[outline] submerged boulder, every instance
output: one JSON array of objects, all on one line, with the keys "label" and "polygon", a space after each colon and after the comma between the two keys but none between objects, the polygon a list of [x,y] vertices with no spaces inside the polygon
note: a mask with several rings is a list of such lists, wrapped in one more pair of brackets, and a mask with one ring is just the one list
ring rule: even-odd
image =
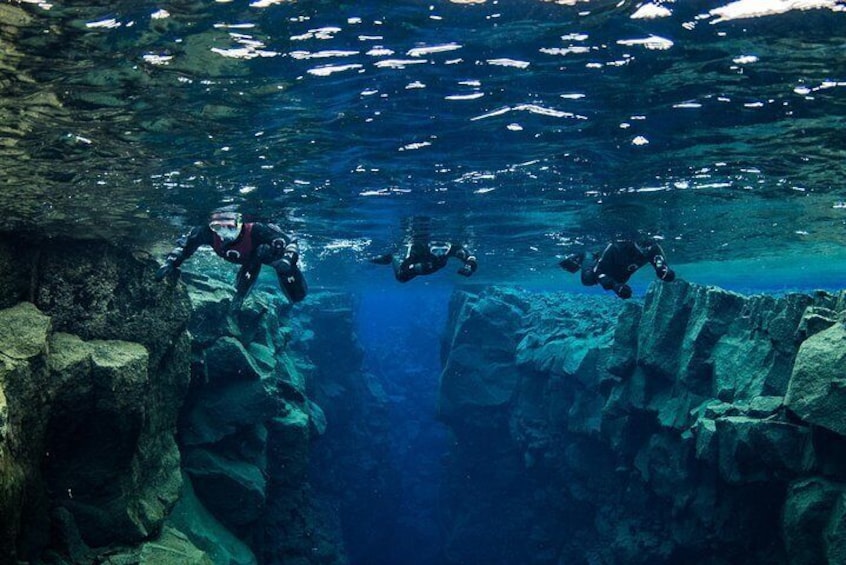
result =
[{"label": "submerged boulder", "polygon": [[211,387],[206,387],[199,390],[193,398],[191,404],[183,413],[180,437],[185,446],[213,444],[235,434],[244,428],[261,423],[273,417],[278,410],[279,400],[274,398],[273,391],[268,382],[256,381],[239,381]]},{"label": "submerged boulder", "polygon": [[783,422],[764,420],[742,416],[728,416],[715,419],[716,431],[716,439],[719,451],[718,461],[721,478],[731,484],[785,480],[812,471],[814,464],[814,458],[810,430],[806,427]]},{"label": "submerged boulder", "polygon": [[441,418],[448,420],[460,416],[463,411],[468,410],[503,407],[513,396],[520,375],[513,363],[525,310],[513,294],[497,290],[480,299],[472,298],[465,300],[457,314],[455,330],[448,338],[450,353],[441,376],[439,413]]},{"label": "submerged boulder", "polygon": [[[176,499],[180,484],[178,451],[172,435],[159,436],[158,430],[149,428],[147,400],[152,389],[147,370],[148,358],[146,349],[139,344],[115,341],[85,342],[74,336],[59,334],[50,344],[60,363],[50,365],[59,387],[55,390],[46,422],[46,457],[42,468],[48,490],[63,493],[63,504],[74,517],[82,538],[91,546],[100,546],[119,541],[130,543],[147,537],[161,522]],[[87,374],[79,370],[87,365]]]},{"label": "submerged boulder", "polygon": [[236,380],[256,380],[269,373],[261,369],[256,361],[241,342],[232,337],[224,336],[213,342],[209,347],[204,350],[204,364],[208,381],[212,383],[230,382]]},{"label": "submerged boulder", "polygon": [[2,311],[2,324],[0,324],[0,342],[4,356],[16,360],[26,360],[40,355],[46,352],[48,334],[52,327],[51,319],[42,313],[31,303],[25,302]]},{"label": "submerged boulder", "polygon": [[820,477],[796,480],[789,486],[785,501],[782,522],[782,532],[790,564],[796,565],[815,565],[821,563],[840,563],[839,559],[830,559],[842,550],[842,541],[838,544],[835,540],[842,539],[843,533],[837,523],[842,522],[843,506],[846,501],[846,485],[832,482]]},{"label": "submerged boulder", "polygon": [[801,419],[806,422],[824,427],[841,435],[846,435],[846,355],[846,327],[840,322],[806,339],[799,349],[785,399],[785,405]]},{"label": "submerged boulder", "polygon": [[196,547],[204,551],[215,564],[224,563],[231,565],[255,565],[258,561],[248,546],[227,529],[200,503],[195,494],[190,480],[186,477],[177,503],[166,521],[166,525],[184,533]]},{"label": "submerged boulder", "polygon": [[186,470],[191,477],[195,489],[208,508],[226,525],[238,529],[256,521],[261,514],[266,496],[266,482],[262,469],[255,465],[241,460],[227,458],[214,452],[198,448],[190,451],[184,464]]}]

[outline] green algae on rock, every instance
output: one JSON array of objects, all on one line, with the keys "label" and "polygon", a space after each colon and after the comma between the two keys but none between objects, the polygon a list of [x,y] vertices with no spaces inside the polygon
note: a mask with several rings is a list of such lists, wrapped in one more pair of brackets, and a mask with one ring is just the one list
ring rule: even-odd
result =
[{"label": "green algae on rock", "polygon": [[[7,417],[2,440],[3,469],[7,470],[4,492],[25,494],[30,501],[42,501],[24,508],[7,499],[2,501],[3,513],[12,512],[12,528],[5,542],[14,544],[19,535],[25,540],[23,547],[37,548],[47,542],[38,525],[48,518],[36,510],[46,502],[66,509],[68,529],[89,545],[138,542],[157,530],[176,498],[180,483],[178,454],[172,434],[161,436],[161,430],[151,426],[157,419],[147,418],[146,400],[157,385],[149,379],[147,350],[138,343],[98,340],[86,342],[73,335],[50,332],[51,320],[31,304],[25,303],[0,311],[0,350],[4,368],[0,380]],[[156,406],[154,410],[176,410],[177,404]],[[14,546],[1,548],[9,555],[15,554]]]}]

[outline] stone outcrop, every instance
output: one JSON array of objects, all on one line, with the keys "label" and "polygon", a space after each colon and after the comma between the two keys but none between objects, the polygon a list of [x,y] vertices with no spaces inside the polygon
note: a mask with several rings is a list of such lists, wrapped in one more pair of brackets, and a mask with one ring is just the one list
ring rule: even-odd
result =
[{"label": "stone outcrop", "polygon": [[[63,564],[165,562],[177,555],[181,563],[345,563],[376,560],[392,535],[382,520],[402,513],[402,478],[390,455],[402,440],[391,427],[393,391],[362,368],[362,351],[354,335],[354,303],[348,295],[316,292],[294,310],[278,293],[256,290],[235,315],[230,312],[231,283],[185,273],[185,284],[155,283],[153,261],[107,246],[69,243],[26,250],[0,241],[0,555],[23,561]],[[747,296],[680,282],[653,285],[643,303],[600,296],[531,293],[500,288],[454,295],[444,339],[439,414],[453,434],[440,501],[446,548],[429,552],[451,562],[520,563],[840,563],[845,558],[846,458],[843,385],[844,297],[829,294]]]},{"label": "stone outcrop", "polygon": [[[250,560],[229,560],[235,563],[342,563],[340,534],[323,524],[327,519],[313,499],[307,471],[314,443],[326,427],[324,412],[312,399],[308,387],[315,371],[304,351],[293,351],[291,329],[287,327],[290,304],[282,295],[253,291],[237,314],[229,313],[231,286],[197,274],[186,276],[193,312],[189,327],[193,340],[192,385],[181,414],[179,432],[184,469],[203,508],[256,554]],[[191,535],[198,545],[211,552],[215,545]],[[321,307],[320,299],[313,299]]]},{"label": "stone outcrop", "polygon": [[[0,312],[0,496],[0,556],[80,563],[95,559],[99,551],[108,546],[113,554],[122,546],[138,552],[142,543],[157,539],[181,488],[180,456],[175,440],[177,414],[188,386],[190,342],[185,328],[190,312],[186,293],[153,282],[151,262],[105,245],[19,246],[5,239],[0,246],[0,279],[5,309]],[[132,307],[149,303],[148,310]]]},{"label": "stone outcrop", "polygon": [[845,335],[837,312],[843,311],[843,298],[831,295],[748,296],[680,282],[653,285],[642,304],[589,296],[543,295],[496,288],[477,294],[457,293],[453,300],[441,385],[440,415],[457,437],[446,481],[448,548],[450,562],[525,563],[732,563],[736,562],[801,563],[838,563],[844,539],[839,535],[846,470],[838,453],[845,445],[843,417],[846,401],[840,388]]},{"label": "stone outcrop", "polygon": [[230,313],[231,284],[184,272],[184,284],[153,281],[156,263],[141,253],[132,253],[107,245],[57,240],[46,246],[32,240],[25,248],[11,239],[0,241],[0,341],[0,559],[63,564],[169,562],[215,564],[343,562],[342,546],[334,517],[312,493],[307,473],[314,440],[327,426],[322,410],[306,395],[315,364],[290,350],[289,304],[281,295],[255,291],[237,314]]},{"label": "stone outcrop", "polygon": [[[3,421],[0,431],[3,475],[4,542],[16,541],[22,557],[32,557],[55,542],[47,536],[49,522],[77,558],[84,558],[94,548],[117,544],[137,544],[157,533],[178,496],[181,483],[179,456],[173,433],[180,398],[178,392],[188,384],[168,381],[174,373],[150,374],[148,349],[137,343],[113,340],[85,341],[74,335],[52,331],[51,319],[28,302],[0,311],[0,381]],[[174,346],[187,362],[187,339]],[[7,545],[1,549],[5,555],[15,555],[16,549]],[[151,405],[157,399],[163,404]]]}]

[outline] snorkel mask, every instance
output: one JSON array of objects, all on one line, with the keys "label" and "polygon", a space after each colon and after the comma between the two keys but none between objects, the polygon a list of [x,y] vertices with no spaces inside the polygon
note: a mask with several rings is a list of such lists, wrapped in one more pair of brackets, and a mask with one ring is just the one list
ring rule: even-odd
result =
[{"label": "snorkel mask", "polygon": [[451,248],[450,243],[446,242],[433,241],[429,243],[429,252],[436,257],[440,258],[446,256],[449,252]]},{"label": "snorkel mask", "polygon": [[230,243],[236,240],[240,234],[243,225],[242,214],[235,212],[216,212],[210,217],[209,228],[225,243]]}]

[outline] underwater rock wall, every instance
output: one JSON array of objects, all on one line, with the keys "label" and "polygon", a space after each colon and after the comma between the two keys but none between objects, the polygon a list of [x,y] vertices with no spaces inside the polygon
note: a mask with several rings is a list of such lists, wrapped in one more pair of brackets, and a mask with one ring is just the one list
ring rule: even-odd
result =
[{"label": "underwater rock wall", "polygon": [[[184,468],[200,504],[240,541],[251,547],[256,557],[233,541],[229,553],[215,552],[212,544],[203,548],[212,553],[217,563],[342,563],[340,533],[313,497],[308,473],[313,441],[322,434],[326,426],[323,410],[309,398],[307,390],[316,370],[307,357],[293,351],[292,343],[303,341],[303,334],[314,335],[313,330],[289,325],[290,304],[283,296],[254,290],[236,314],[230,313],[231,285],[193,273],[185,276],[194,312],[189,327],[193,340],[192,385],[181,414],[179,436]],[[301,309],[320,311],[327,306],[317,297]]]},{"label": "underwater rock wall", "polygon": [[[98,547],[109,547],[116,556],[123,548],[131,555],[157,551],[144,545],[162,531],[165,519],[178,498],[182,482],[174,433],[178,411],[188,385],[189,339],[185,328],[190,312],[187,296],[153,283],[150,262],[106,245],[78,245],[66,242],[48,246],[22,245],[10,238],[0,241],[0,302],[4,308],[0,313],[0,454],[0,554],[4,559],[53,563],[86,563],[94,559]],[[175,536],[165,546],[197,551],[185,538]]]},{"label": "underwater rock wall", "polygon": [[184,284],[158,283],[152,278],[157,264],[148,257],[104,244],[71,242],[63,240],[20,242],[11,237],[0,240],[0,562],[59,564],[120,563],[250,564],[255,563],[343,563],[343,546],[334,515],[321,509],[307,479],[312,442],[326,427],[321,409],[305,395],[315,366],[289,349],[296,332],[287,317],[290,305],[276,293],[254,292],[235,316],[229,314],[232,285],[184,272]]},{"label": "underwater rock wall", "polygon": [[324,409],[326,417],[326,430],[320,441],[315,443],[311,454],[310,473],[316,496],[326,507],[333,508],[338,528],[343,531],[345,551],[351,563],[391,563],[389,554],[395,531],[394,517],[398,515],[402,497],[401,475],[391,449],[393,426],[389,412],[391,402],[380,380],[373,374],[362,369],[364,353],[355,333],[354,314],[357,305],[350,294],[321,293],[310,298],[311,305],[299,313],[298,321],[305,329],[292,345],[315,363],[309,387],[309,396]]},{"label": "underwater rock wall", "polygon": [[681,282],[653,285],[642,304],[586,295],[540,295],[494,287],[479,294],[455,293],[444,348],[445,363],[440,386],[440,417],[451,427],[455,440],[444,488],[448,559],[455,563],[835,563],[844,561],[843,511],[846,500],[846,447],[842,372],[846,332],[842,323],[843,297],[830,295],[747,296]]}]

